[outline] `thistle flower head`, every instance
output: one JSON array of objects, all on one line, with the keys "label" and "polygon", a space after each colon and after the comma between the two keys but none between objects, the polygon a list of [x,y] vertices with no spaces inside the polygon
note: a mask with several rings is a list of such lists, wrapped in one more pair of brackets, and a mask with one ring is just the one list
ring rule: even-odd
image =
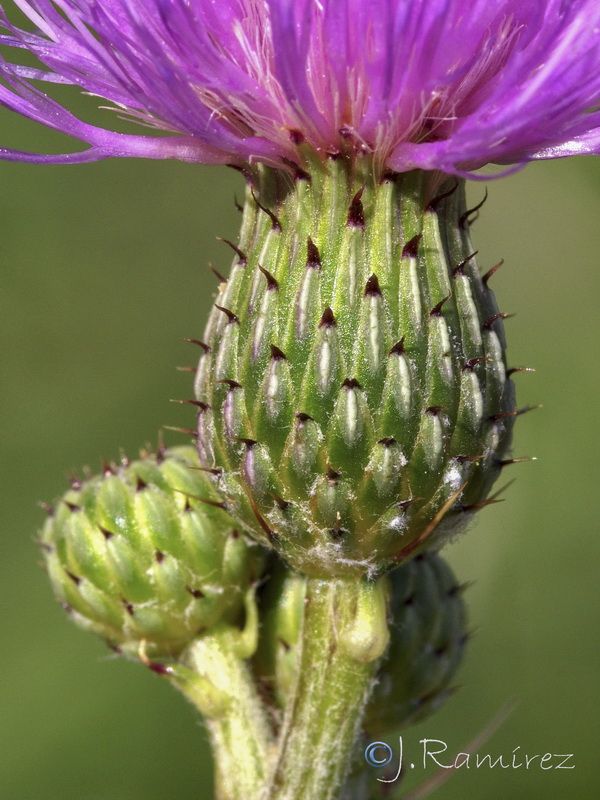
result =
[{"label": "thistle flower head", "polygon": [[[86,142],[90,148],[78,153],[47,156],[0,149],[2,158],[49,162],[81,162],[116,156],[175,158],[198,163],[265,162],[280,167],[303,164],[302,142],[321,153],[372,152],[380,165],[400,173],[417,167],[461,175],[489,162],[507,164],[600,151],[600,5],[594,0],[412,0],[200,0],[20,0],[17,4],[35,28],[19,29],[0,7],[0,44],[36,55],[38,68],[0,61],[0,105]],[[143,134],[121,134],[80,120],[37,87],[51,83],[72,84],[109,102],[122,116],[153,130]]]},{"label": "thistle flower head", "polygon": [[231,527],[202,472],[197,469],[197,458],[193,448],[183,447],[121,465],[106,465],[103,474],[82,482],[77,479],[47,520],[40,539],[54,593],[78,625],[97,634],[120,652],[135,657],[142,645],[151,655],[175,656],[196,637],[224,621],[235,622],[242,612],[244,596],[262,566],[258,548],[252,548]]}]

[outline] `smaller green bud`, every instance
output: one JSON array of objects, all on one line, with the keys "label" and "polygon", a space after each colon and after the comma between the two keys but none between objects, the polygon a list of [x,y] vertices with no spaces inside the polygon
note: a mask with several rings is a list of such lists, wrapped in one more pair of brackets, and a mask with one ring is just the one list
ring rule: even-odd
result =
[{"label": "smaller green bud", "polygon": [[268,580],[264,586],[259,602],[261,623],[259,645],[254,661],[255,669],[268,690],[272,692],[276,706],[283,708],[294,679],[296,667],[297,646],[299,641],[306,593],[306,577],[287,568],[283,562],[278,559],[272,558],[273,566]]},{"label": "smaller green bud", "polygon": [[465,605],[462,596],[462,590],[450,568],[441,557],[432,552],[425,552],[388,574],[391,585],[390,615],[392,620],[390,645],[379,673],[379,679],[366,710],[364,727],[370,735],[380,736],[422,720],[439,708],[451,693],[449,686],[460,665],[467,637]]},{"label": "smaller green bud", "polygon": [[250,587],[261,571],[262,552],[235,530],[212,484],[198,467],[198,459],[193,447],[182,447],[105,468],[103,474],[75,484],[59,502],[44,526],[41,538],[53,591],[78,625],[103,637],[112,647],[130,656],[175,657],[193,640],[222,621],[237,624],[244,613],[244,603]]}]

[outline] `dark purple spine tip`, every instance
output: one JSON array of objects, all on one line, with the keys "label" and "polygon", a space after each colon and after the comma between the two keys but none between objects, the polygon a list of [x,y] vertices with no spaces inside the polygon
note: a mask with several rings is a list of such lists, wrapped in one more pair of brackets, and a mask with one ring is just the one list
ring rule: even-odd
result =
[{"label": "dark purple spine tip", "polygon": [[210,346],[204,342],[198,339],[186,337],[184,336],[183,341],[188,343],[192,343],[199,346],[203,349],[205,353],[209,353],[211,350]]},{"label": "dark purple spine tip", "polygon": [[395,355],[402,356],[405,352],[405,338],[404,336],[390,349],[389,355]]},{"label": "dark purple spine tip", "polygon": [[239,323],[238,317],[229,309],[215,304],[215,307],[226,315],[228,319],[228,324]]},{"label": "dark purple spine tip", "polygon": [[264,212],[268,216],[271,221],[272,230],[282,231],[282,227],[280,222],[276,215],[259,201],[253,190],[250,191],[254,200],[259,209]]},{"label": "dark purple spine tip", "polygon": [[418,256],[420,242],[422,238],[422,234],[418,234],[404,244],[402,251],[401,257],[402,259],[411,258],[417,258]]},{"label": "dark purple spine tip", "polygon": [[384,437],[378,441],[378,445],[379,444],[385,447],[390,447],[396,444],[396,439],[393,437]]},{"label": "dark purple spine tip", "polygon": [[366,296],[382,296],[378,278],[376,274],[372,274],[369,278],[366,283],[364,294]]},{"label": "dark purple spine tip", "polygon": [[293,172],[293,177],[295,182],[302,180],[312,183],[312,179],[309,173],[303,169],[294,161],[285,157],[280,158],[284,164]]},{"label": "dark purple spine tip", "polygon": [[145,490],[148,486],[148,484],[139,476],[137,476],[136,481],[136,491],[139,492]]},{"label": "dark purple spine tip", "polygon": [[300,180],[306,181],[311,184],[312,178],[310,174],[306,171],[298,166],[294,165],[294,180],[297,181],[302,181]]},{"label": "dark purple spine tip", "polygon": [[259,270],[263,274],[266,279],[267,283],[267,291],[277,291],[279,288],[279,283],[271,273],[260,265],[258,265]]},{"label": "dark purple spine tip", "polygon": [[229,246],[236,254],[238,257],[240,266],[245,266],[247,263],[247,257],[245,253],[228,239],[217,237],[217,240],[222,242]]},{"label": "dark purple spine tip", "polygon": [[148,668],[157,674],[164,676],[168,676],[172,674],[172,668],[159,662],[151,661],[146,661]]},{"label": "dark purple spine tip", "polygon": [[387,170],[389,171],[384,172],[380,180],[380,184],[391,183],[396,183],[400,173],[395,172]]},{"label": "dark purple spine tip", "polygon": [[466,513],[471,512],[476,512],[490,505],[500,503],[505,501],[501,498],[499,499],[491,498],[486,500],[474,503],[460,507],[459,510]]},{"label": "dark purple spine tip", "polygon": [[184,508],[184,512],[192,512],[193,508],[190,502],[188,497],[186,497]]},{"label": "dark purple spine tip", "polygon": [[484,458],[485,458],[485,454],[468,455],[464,454],[460,454],[456,456],[452,459],[459,463],[468,463],[475,462]]},{"label": "dark purple spine tip", "polygon": [[479,251],[474,251],[473,253],[456,265],[452,272],[452,276],[455,277],[464,275],[464,267],[472,260],[477,256]]},{"label": "dark purple spine tip", "polygon": [[80,585],[82,579],[78,576],[68,570],[64,570],[66,574],[75,585],[78,586]]},{"label": "dark purple spine tip", "polygon": [[445,199],[446,199],[454,194],[458,188],[460,183],[457,179],[453,186],[447,191],[434,197],[427,205],[425,208],[425,211],[435,212]]},{"label": "dark purple spine tip", "polygon": [[280,510],[284,511],[291,505],[289,501],[284,500],[283,498],[276,494],[272,492],[272,496],[276,504]]},{"label": "dark purple spine tip", "polygon": [[430,406],[425,409],[425,413],[431,416],[438,416],[440,412],[444,410],[445,406]]},{"label": "dark purple spine tip", "polygon": [[354,196],[351,202],[348,213],[347,222],[347,226],[352,227],[356,227],[364,229],[365,225],[364,208],[361,199],[364,189],[363,185]]},{"label": "dark purple spine tip", "polygon": [[121,601],[126,611],[130,616],[134,616],[134,606],[124,598],[121,598]]},{"label": "dark purple spine tip", "polygon": [[202,599],[206,596],[205,595],[200,589],[192,589],[191,587],[187,586],[186,585],[186,589],[191,596],[195,599]]},{"label": "dark purple spine tip", "polygon": [[206,498],[196,495],[189,495],[189,497],[197,501],[209,506],[220,509],[220,510],[227,511],[227,504],[223,501],[219,501]]},{"label": "dark purple spine tip", "polygon": [[485,203],[488,197],[488,191],[486,186],[484,196],[481,202],[472,208],[466,211],[460,216],[459,221],[459,228],[463,230],[474,222],[476,218],[470,219],[471,215],[477,215],[477,213],[482,207]]},{"label": "dark purple spine tip", "polygon": [[312,419],[314,418],[309,415],[303,412],[296,412],[295,414],[296,420],[297,418],[298,423],[303,424],[309,421],[315,421]]},{"label": "dark purple spine tip", "polygon": [[36,504],[50,517],[54,517],[55,511],[53,507],[49,504],[44,502],[45,501],[40,501]]},{"label": "dark purple spine tip", "polygon": [[237,210],[241,213],[243,213],[243,207],[239,202],[236,195],[234,193],[233,201],[234,199],[234,205]]},{"label": "dark purple spine tip", "polygon": [[407,509],[412,505],[417,502],[426,499],[422,497],[413,497],[415,498],[410,498],[406,500],[396,503],[396,506],[403,510]]},{"label": "dark purple spine tip", "polygon": [[337,482],[341,476],[341,473],[332,468],[331,465],[328,465],[325,473],[328,480],[333,483]]},{"label": "dark purple spine tip", "polygon": [[430,310],[429,315],[431,317],[443,317],[442,308],[446,302],[450,299],[451,295],[447,295]]},{"label": "dark purple spine tip", "polygon": [[210,261],[208,264],[209,271],[210,270],[221,283],[226,283],[227,279],[217,270],[216,269]]},{"label": "dark purple spine tip", "polygon": [[201,471],[218,477],[223,474],[223,469],[219,468],[199,467],[193,466],[189,466],[189,469]]},{"label": "dark purple spine tip", "polygon": [[99,529],[102,534],[103,535],[105,540],[108,541],[113,538],[114,534],[114,533],[105,528],[99,525]]},{"label": "dark purple spine tip", "polygon": [[232,529],[232,530],[229,535],[230,535],[230,538],[235,540],[239,538],[240,536],[239,531],[235,529]]},{"label": "dark purple spine tip", "polygon": [[235,440],[245,445],[249,449],[254,447],[260,443],[258,441],[250,438],[240,437],[231,437]]},{"label": "dark purple spine tip", "polygon": [[502,460],[497,460],[496,463],[499,468],[503,468],[510,465],[519,463],[523,463],[528,461],[535,460],[528,457],[521,457],[519,458],[514,458]]},{"label": "dark purple spine tip", "polygon": [[81,506],[78,505],[65,500],[66,501],[63,501],[68,508],[74,513],[80,511],[81,511]]},{"label": "dark purple spine tip", "polygon": [[340,525],[336,525],[335,527],[330,528],[328,532],[330,536],[333,540],[337,540],[348,534],[349,530],[345,528]]},{"label": "dark purple spine tip", "polygon": [[492,360],[487,357],[476,357],[466,361],[462,369],[463,372],[468,371],[472,372],[477,364],[485,362]]},{"label": "dark purple spine tip", "polygon": [[482,329],[486,330],[490,330],[496,321],[503,320],[511,317],[515,315],[504,312],[500,312],[493,315],[485,321],[482,325]]},{"label": "dark purple spine tip", "polygon": [[501,259],[500,261],[485,273],[482,277],[482,282],[487,286],[489,280],[495,273],[498,270],[502,267],[504,263],[504,259]]},{"label": "dark purple spine tip", "polygon": [[155,559],[158,564],[162,564],[164,560],[165,556],[165,555],[161,550],[157,549],[155,551]]},{"label": "dark purple spine tip", "polygon": [[283,351],[276,346],[272,344],[270,346],[270,355],[271,359],[275,361],[282,360],[287,360],[287,356],[283,352]]},{"label": "dark purple spine tip", "polygon": [[236,381],[232,379],[221,379],[216,382],[218,383],[228,385],[229,390],[240,389],[242,388],[242,385]]},{"label": "dark purple spine tip", "polygon": [[348,390],[360,389],[362,388],[360,384],[355,378],[349,378],[344,380],[341,384],[342,388],[346,388]]},{"label": "dark purple spine tip", "polygon": [[164,425],[163,427],[164,429],[172,431],[186,435],[189,435],[195,438],[198,434],[198,430],[183,427]]},{"label": "dark purple spine tip", "polygon": [[517,409],[512,411],[502,412],[498,412],[487,416],[487,420],[493,422],[503,419],[517,416],[518,414]]},{"label": "dark purple spine tip", "polygon": [[105,476],[115,475],[116,471],[113,466],[108,462],[105,459],[102,463],[102,474]]},{"label": "dark purple spine tip", "polygon": [[291,128],[287,130],[291,141],[294,145],[298,146],[304,143],[305,139],[304,135],[299,129]]},{"label": "dark purple spine tip", "polygon": [[307,239],[307,259],[306,264],[307,268],[320,269],[322,265],[320,253],[317,247],[314,243],[310,236]]},{"label": "dark purple spine tip", "polygon": [[324,312],[319,323],[319,328],[325,327],[328,328],[334,327],[336,325],[336,321],[332,309],[329,307],[327,307]]},{"label": "dark purple spine tip", "polygon": [[253,187],[254,185],[254,179],[251,173],[243,166],[239,164],[235,163],[227,163],[226,166],[235,170],[239,172],[243,175],[246,182],[248,186]]},{"label": "dark purple spine tip", "polygon": [[[207,403],[193,399],[182,399],[184,400],[176,399],[171,399],[171,402],[187,405],[192,405],[200,409],[201,413],[208,411],[211,407]],[[164,459],[164,448],[162,454],[162,459]]]},{"label": "dark purple spine tip", "polygon": [[72,489],[76,491],[79,491],[82,487],[82,483],[81,479],[75,476],[71,476],[69,479],[70,484]]}]

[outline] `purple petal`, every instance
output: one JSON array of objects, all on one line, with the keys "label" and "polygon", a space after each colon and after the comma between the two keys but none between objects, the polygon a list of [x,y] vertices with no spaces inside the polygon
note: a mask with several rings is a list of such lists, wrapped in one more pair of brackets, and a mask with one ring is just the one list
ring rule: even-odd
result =
[{"label": "purple petal", "polygon": [[[114,156],[177,158],[205,163],[260,160],[273,165],[303,159],[289,139],[289,129],[300,130],[308,144],[320,152],[348,151],[349,142],[384,166],[400,171],[422,168],[463,175],[488,162],[507,164],[600,151],[600,4],[593,0],[457,0],[218,0],[18,0],[18,5],[36,28],[30,32],[13,25],[0,7],[0,42],[16,55],[27,50],[39,60],[39,68],[0,61],[0,105],[84,141],[90,148],[78,154],[38,156],[2,149],[0,158],[74,162]],[[32,85],[31,81],[71,84],[108,102],[133,122],[143,124],[148,132],[134,137],[86,124]],[[154,136],[149,128],[169,135]]]}]

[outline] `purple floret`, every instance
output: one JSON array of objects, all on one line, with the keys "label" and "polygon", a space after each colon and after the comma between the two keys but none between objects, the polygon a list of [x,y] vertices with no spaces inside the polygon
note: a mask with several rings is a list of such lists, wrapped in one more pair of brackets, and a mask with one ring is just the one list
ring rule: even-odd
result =
[{"label": "purple floret", "polygon": [[[88,143],[84,152],[59,155],[37,155],[0,148],[0,158],[51,163],[90,161],[113,156],[172,158],[205,164],[261,161],[275,166],[302,162],[296,145],[301,139],[319,153],[370,152],[380,167],[400,171],[421,168],[463,175],[487,163],[520,164],[530,160],[600,152],[600,2],[594,0],[279,0],[17,0],[16,5],[31,19],[33,31],[16,28],[0,8],[0,44],[35,54],[40,65],[35,69],[0,60],[0,105]],[[145,132],[133,136],[83,122],[43,92],[39,82],[70,84],[101,98],[128,119],[145,125]]]}]

